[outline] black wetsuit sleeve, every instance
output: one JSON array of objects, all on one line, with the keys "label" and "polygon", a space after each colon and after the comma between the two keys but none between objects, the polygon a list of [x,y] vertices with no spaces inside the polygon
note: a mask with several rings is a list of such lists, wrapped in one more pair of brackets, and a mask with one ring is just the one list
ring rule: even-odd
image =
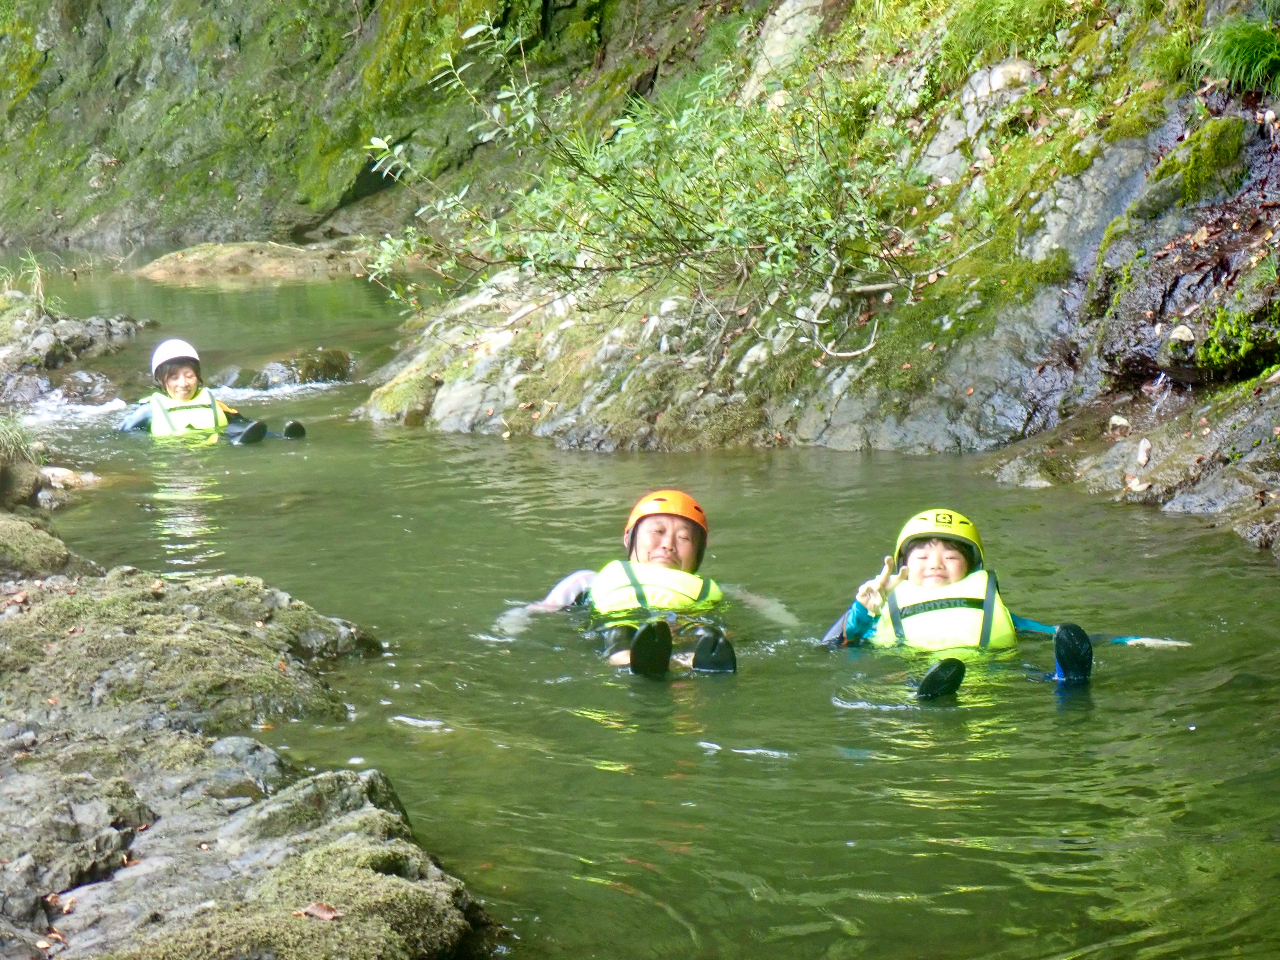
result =
[{"label": "black wetsuit sleeve", "polygon": [[119,431],[123,432],[136,431],[142,431],[149,432],[151,428],[152,412],[151,403],[142,403],[128,412],[124,420],[119,427]]},{"label": "black wetsuit sleeve", "polygon": [[823,643],[836,648],[845,646],[848,642],[845,633],[845,628],[847,620],[847,613],[843,613],[837,620],[828,630],[823,638]]}]

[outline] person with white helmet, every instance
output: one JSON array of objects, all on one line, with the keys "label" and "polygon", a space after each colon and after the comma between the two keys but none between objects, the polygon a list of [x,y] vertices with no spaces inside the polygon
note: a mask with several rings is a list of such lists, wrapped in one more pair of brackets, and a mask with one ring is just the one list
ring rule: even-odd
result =
[{"label": "person with white helmet", "polygon": [[[1087,634],[1077,625],[1066,623],[1054,627],[1016,616],[1002,602],[994,571],[987,570],[982,542],[975,525],[967,517],[952,509],[930,509],[914,515],[901,529],[892,558],[886,555],[881,573],[861,585],[849,610],[828,630],[824,641],[835,646],[855,645],[902,646],[932,651],[974,648],[982,650],[1014,647],[1018,631],[1054,634],[1056,679],[1067,684],[1086,684],[1092,669],[1092,644]],[[952,656],[937,663],[920,683],[918,695],[924,699],[955,692],[964,678],[965,664]]]},{"label": "person with white helmet", "polygon": [[[217,399],[202,382],[198,352],[190,343],[179,339],[170,339],[161,343],[152,354],[151,374],[162,389],[152,394],[131,413],[120,427],[121,431],[148,431],[154,436],[206,437],[212,441],[225,434],[234,444],[256,443],[268,435],[266,423],[258,420],[250,420]],[[293,439],[305,436],[305,429],[294,420],[286,424],[283,436]]]}]

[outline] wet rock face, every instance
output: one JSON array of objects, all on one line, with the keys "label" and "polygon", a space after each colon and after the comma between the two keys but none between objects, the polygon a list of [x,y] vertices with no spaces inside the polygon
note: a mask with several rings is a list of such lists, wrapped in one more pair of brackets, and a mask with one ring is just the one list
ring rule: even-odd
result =
[{"label": "wet rock face", "polygon": [[[1280,226],[1280,196],[1269,184],[1280,172],[1280,158],[1271,143],[1262,141],[1247,149],[1250,174],[1241,191],[1228,199],[1199,206],[1173,206],[1156,221],[1140,221],[1132,213],[1121,223],[1119,240],[1108,250],[1095,278],[1095,297],[1107,304],[1098,344],[1104,370],[1118,385],[1133,384],[1161,374],[1181,383],[1202,383],[1240,377],[1269,364],[1280,352],[1280,328],[1275,322],[1276,280],[1265,261],[1268,240]],[[1230,136],[1242,141],[1243,122],[1235,117]]]},{"label": "wet rock face", "polygon": [[[1092,407],[1059,427],[993,456],[990,469],[1000,480],[1029,488],[1073,483],[1121,499],[1161,505],[1165,511],[1206,517],[1211,523],[1228,525],[1258,548],[1275,550],[1280,532],[1280,370],[1272,374],[1220,389],[1181,387],[1168,380],[1154,389]],[[1108,421],[1122,417],[1126,427],[1119,431]]]},{"label": "wet rock face", "polygon": [[[475,148],[472,113],[426,82],[476,10],[450,2],[428,11],[417,4],[317,0],[304,13],[271,0],[215,0],[195,13],[176,0],[106,0],[88,6],[75,0],[18,0],[5,6],[6,38],[0,49],[0,245],[36,236],[61,244],[156,242],[174,244],[253,239],[308,239],[399,231],[422,201],[372,171],[362,146],[375,134],[406,145],[410,156],[433,176],[461,165]],[[530,43],[539,40],[537,60],[559,78],[599,70],[602,102],[626,97],[637,80],[700,39],[706,8],[647,1],[624,10],[583,3],[548,4],[540,18],[535,4],[521,15],[521,31]],[[24,170],[47,170],[47,177],[23,177]]]}]

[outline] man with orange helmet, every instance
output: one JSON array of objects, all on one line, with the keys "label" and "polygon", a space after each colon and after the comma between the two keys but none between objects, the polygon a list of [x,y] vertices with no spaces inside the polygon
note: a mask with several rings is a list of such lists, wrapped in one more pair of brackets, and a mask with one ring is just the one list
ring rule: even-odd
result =
[{"label": "man with orange helmet", "polygon": [[[612,645],[608,656],[613,664],[630,666],[631,672],[651,676],[663,676],[669,668],[673,644],[671,625],[677,614],[704,615],[724,598],[716,582],[697,573],[705,553],[709,529],[705,512],[694,498],[679,490],[665,489],[652,492],[636,503],[624,526],[623,543],[628,559],[612,561],[599,571],[581,570],[561,580],[541,603],[531,605],[529,610],[550,611],[585,605],[610,624],[604,631]],[[697,642],[690,663],[695,671],[735,672],[736,658],[731,644],[717,627],[700,622],[687,630]]]}]

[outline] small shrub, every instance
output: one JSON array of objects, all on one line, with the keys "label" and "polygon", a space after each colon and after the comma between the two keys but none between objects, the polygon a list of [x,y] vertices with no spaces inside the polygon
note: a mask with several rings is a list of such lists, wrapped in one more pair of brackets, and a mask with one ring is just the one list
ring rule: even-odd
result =
[{"label": "small shrub", "polygon": [[[579,120],[567,96],[550,101],[525,72],[522,53],[490,22],[466,30],[467,56],[486,59],[504,84],[492,99],[462,76],[467,65],[445,57],[438,83],[476,106],[480,142],[512,140],[543,159],[533,188],[510,196],[507,216],[496,219],[463,192],[448,196],[413,170],[402,149],[379,139],[370,142],[377,167],[436,191],[418,212],[437,231],[415,229],[381,242],[372,275],[381,278],[407,256],[416,256],[445,272],[527,264],[576,284],[595,277],[616,277],[642,290],[659,286],[695,297],[720,289],[751,299],[786,286],[792,296],[824,289],[828,300],[838,286],[883,283],[910,286],[906,259],[928,254],[929,238],[912,236],[899,225],[902,212],[890,186],[902,180],[897,158],[904,135],[874,122],[874,107],[883,99],[884,79],[833,57],[794,68],[770,103],[743,102],[739,96],[745,74],[742,64],[723,63],[678,94],[632,102],[606,135]],[[796,302],[788,306],[819,334],[821,308]]]},{"label": "small shrub", "polygon": [[1271,24],[1235,17],[1223,22],[1212,31],[1205,44],[1203,57],[1213,75],[1227,79],[1237,90],[1255,90],[1271,95],[1280,94],[1280,36]]}]

